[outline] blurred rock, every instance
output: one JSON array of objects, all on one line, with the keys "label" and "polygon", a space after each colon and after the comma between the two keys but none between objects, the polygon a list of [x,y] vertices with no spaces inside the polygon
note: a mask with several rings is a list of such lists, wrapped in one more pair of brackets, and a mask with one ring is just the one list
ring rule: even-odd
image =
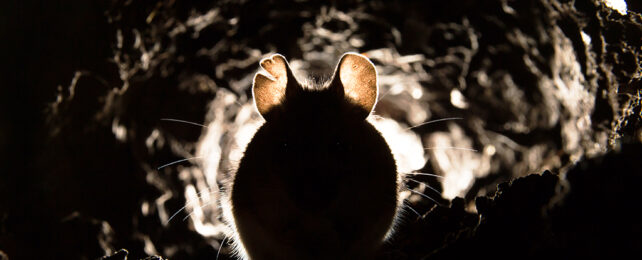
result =
[{"label": "blurred rock", "polygon": [[[35,3],[24,1],[0,10],[11,10],[8,34],[8,60],[15,68],[5,76],[0,95],[0,154],[10,167],[0,175],[0,251],[11,259],[126,257],[139,260],[154,254],[177,259],[201,259],[232,258],[216,203],[218,188],[233,169],[233,158],[239,157],[236,139],[252,120],[250,85],[260,59],[271,52],[284,53],[295,70],[306,72],[310,80],[324,80],[342,53],[355,50],[372,58],[380,75],[380,101],[374,114],[392,119],[400,128],[409,127],[424,142],[426,163],[419,171],[457,180],[467,177],[467,182],[453,188],[432,178],[416,178],[456,198],[446,208],[419,196],[412,196],[406,203],[422,217],[406,214],[393,238],[380,253],[383,259],[447,258],[470,255],[587,256],[639,252],[640,241],[622,239],[641,230],[629,201],[640,176],[641,99],[642,21],[639,4],[632,0],[625,16],[596,0],[578,1],[535,0],[521,1],[410,1],[387,3],[380,1],[343,1],[332,4],[310,1],[283,2],[207,1],[114,1],[97,4],[82,1]],[[163,120],[178,119],[221,128],[217,139],[220,162],[202,163],[199,142],[206,135],[203,127]],[[435,142],[477,150],[468,154],[432,146]],[[424,187],[408,181],[407,186],[449,204]],[[190,160],[159,169],[160,165],[186,158]],[[463,118],[420,125],[428,121],[446,118]],[[456,167],[445,167],[443,158]],[[106,224],[114,232],[103,232]],[[526,175],[551,170],[541,175]]]}]

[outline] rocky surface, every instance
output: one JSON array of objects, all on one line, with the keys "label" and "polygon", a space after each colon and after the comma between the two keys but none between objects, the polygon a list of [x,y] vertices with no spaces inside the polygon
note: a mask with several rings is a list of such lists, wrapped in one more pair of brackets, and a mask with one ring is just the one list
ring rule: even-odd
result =
[{"label": "rocky surface", "polygon": [[[144,259],[151,256],[180,259],[231,259],[216,204],[182,210],[171,222],[169,218],[199,192],[216,187],[217,177],[206,176],[198,160],[157,169],[163,164],[196,155],[204,128],[160,119],[171,118],[221,126],[220,150],[226,154],[248,105],[251,80],[263,55],[276,52],[286,55],[295,69],[308,72],[311,79],[323,78],[344,51],[358,51],[370,57],[378,68],[382,92],[376,114],[394,120],[401,126],[415,126],[430,120],[456,117],[461,119],[411,128],[426,147],[458,146],[478,152],[428,149],[422,171],[444,176],[443,185],[433,178],[414,178],[440,189],[444,198],[409,180],[408,187],[437,199],[441,206],[419,196],[410,196],[407,203],[416,213],[405,214],[393,239],[382,248],[380,259],[434,259],[470,256],[569,257],[615,256],[640,252],[640,227],[634,200],[642,172],[640,165],[641,143],[642,6],[632,0],[625,15],[609,8],[598,0],[461,1],[453,5],[437,1],[410,1],[388,4],[378,1],[345,1],[329,4],[316,2],[168,1],[116,1],[97,3],[84,1],[10,2],[3,10],[2,35],[7,35],[3,56],[13,69],[3,71],[0,98],[0,157],[4,160],[0,183],[0,259],[99,259]],[[214,172],[225,173],[231,164],[223,158]],[[462,186],[446,185],[464,179]],[[203,196],[195,197],[204,205]]]}]

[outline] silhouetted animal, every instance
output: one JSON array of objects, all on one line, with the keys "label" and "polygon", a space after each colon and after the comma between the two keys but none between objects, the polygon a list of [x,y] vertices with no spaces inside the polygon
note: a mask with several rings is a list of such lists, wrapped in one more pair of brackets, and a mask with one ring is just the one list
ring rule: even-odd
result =
[{"label": "silhouetted animal", "polygon": [[285,58],[277,54],[263,60],[259,63],[269,75],[257,73],[254,79],[253,92],[256,108],[265,120],[248,145],[233,180],[230,197],[231,209],[240,249],[251,259],[366,259],[372,257],[391,229],[398,207],[399,182],[395,161],[384,138],[366,119],[376,104],[378,91],[376,68],[366,57],[355,53],[345,53],[340,61],[331,80],[322,85],[302,86],[295,78]]}]

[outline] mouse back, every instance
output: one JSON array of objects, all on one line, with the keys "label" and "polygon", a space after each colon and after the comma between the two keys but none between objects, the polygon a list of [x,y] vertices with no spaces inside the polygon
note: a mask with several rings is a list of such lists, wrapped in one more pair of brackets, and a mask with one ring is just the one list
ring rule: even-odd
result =
[{"label": "mouse back", "polygon": [[259,62],[267,74],[257,72],[253,85],[253,95],[257,110],[265,120],[248,145],[232,182],[230,201],[234,224],[241,247],[251,259],[352,259],[372,256],[391,228],[398,206],[398,181],[396,163],[383,137],[366,119],[376,104],[378,90],[376,68],[365,56],[354,53],[347,53],[340,60],[331,80],[322,85],[302,86],[295,78],[285,58],[277,54]]}]

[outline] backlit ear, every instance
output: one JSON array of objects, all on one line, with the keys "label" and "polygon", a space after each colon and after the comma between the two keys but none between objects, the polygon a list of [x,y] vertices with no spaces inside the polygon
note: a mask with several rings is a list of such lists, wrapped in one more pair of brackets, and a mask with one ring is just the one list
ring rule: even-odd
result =
[{"label": "backlit ear", "polygon": [[378,94],[377,77],[377,73],[374,65],[369,59],[362,55],[355,53],[346,53],[340,60],[334,75],[331,88],[336,88],[336,91],[341,91],[343,88],[344,95],[352,100],[356,104],[363,108],[367,112],[366,117],[372,110],[376,103]]},{"label": "backlit ear", "polygon": [[275,54],[260,61],[260,65],[268,74],[267,76],[261,72],[259,72],[255,75],[253,83],[253,94],[256,107],[260,114],[265,118],[266,113],[276,106],[281,104],[286,96],[286,91],[289,94],[297,89],[296,80],[294,77],[284,56],[279,54]]}]

